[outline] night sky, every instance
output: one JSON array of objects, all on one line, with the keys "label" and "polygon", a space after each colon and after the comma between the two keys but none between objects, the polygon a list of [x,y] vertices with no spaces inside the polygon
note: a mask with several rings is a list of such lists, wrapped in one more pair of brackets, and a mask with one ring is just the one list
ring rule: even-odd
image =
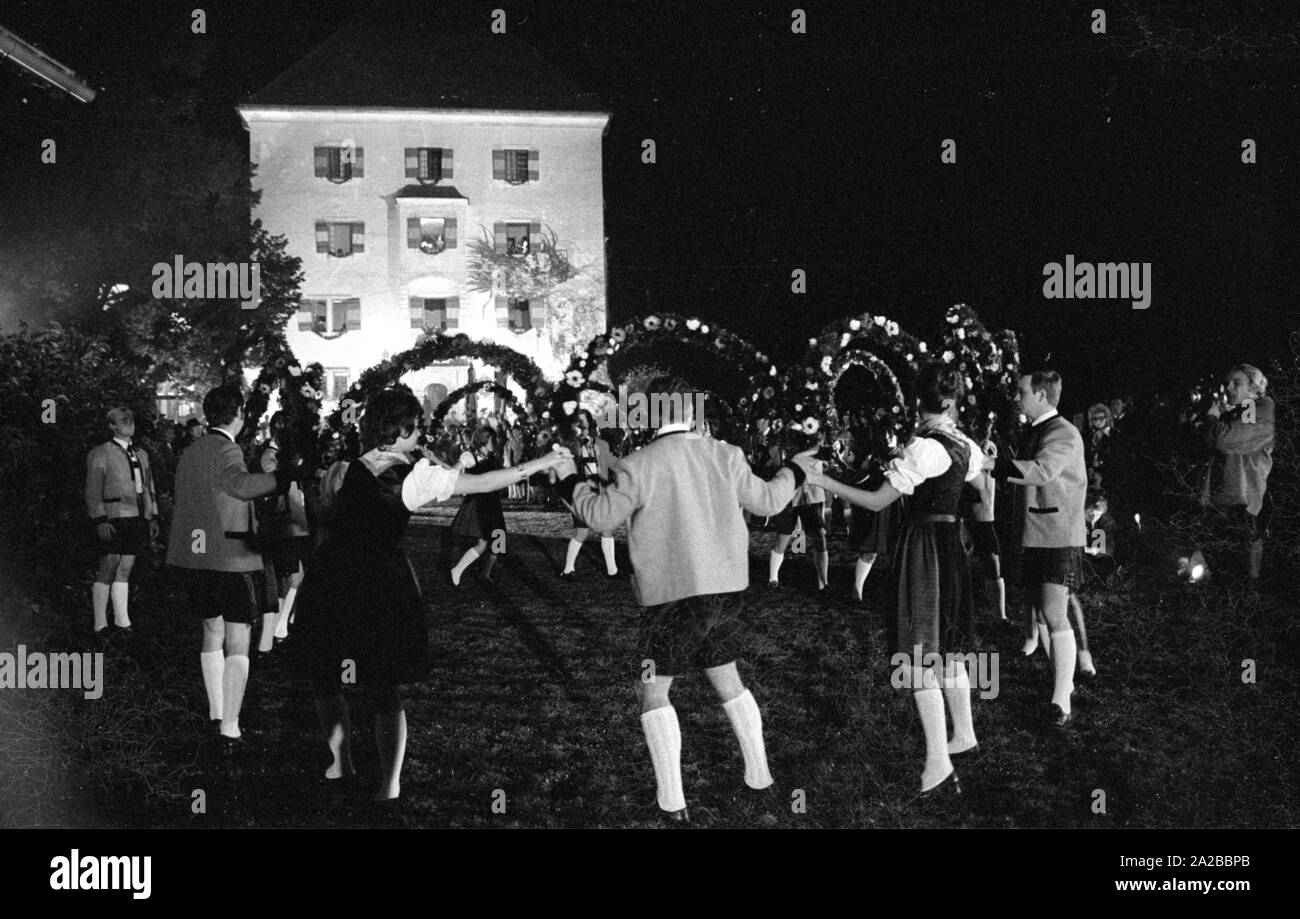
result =
[{"label": "night sky", "polygon": [[[808,35],[790,33],[790,4],[616,3],[495,3],[470,4],[487,30],[492,8],[505,8],[510,27],[612,113],[605,149],[610,314],[616,322],[659,308],[704,315],[750,337],[779,359],[794,359],[825,322],[862,310],[885,313],[916,334],[936,342],[946,306],[971,303],[990,327],[1017,330],[1026,364],[1048,361],[1065,374],[1067,408],[1099,395],[1173,387],[1241,360],[1266,365],[1300,324],[1297,276],[1297,113],[1300,109],[1300,12],[1295,4],[1142,3],[1142,23],[1128,6],[1104,3],[806,3]],[[5,0],[0,23],[111,94],[158,49],[208,48],[196,110],[211,136],[247,140],[232,105],[263,86],[368,4],[362,0],[89,4]],[[0,194],[0,257],[41,214],[80,206],[66,195],[44,200],[36,167],[40,137],[76,144],[77,102],[30,88],[11,64],[0,62],[0,162],[15,192]],[[1149,310],[1134,310],[1124,301],[1044,300],[1042,267],[1069,254],[1081,261],[1152,262],[1154,294]],[[208,14],[208,35],[190,35],[190,10],[201,4]],[[1090,10],[1099,5],[1108,13],[1108,35],[1090,33]],[[789,292],[794,267],[808,271],[808,294]],[[1241,139],[1258,143],[1258,164],[1241,164]],[[939,162],[944,138],[957,141],[957,164]],[[658,163],[641,163],[642,139],[657,143]]]}]

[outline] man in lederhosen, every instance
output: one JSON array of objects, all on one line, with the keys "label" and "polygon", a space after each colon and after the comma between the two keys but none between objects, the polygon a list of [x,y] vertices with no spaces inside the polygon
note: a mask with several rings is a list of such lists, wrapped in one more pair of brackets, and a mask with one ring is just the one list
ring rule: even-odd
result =
[{"label": "man in lederhosen", "polygon": [[[992,472],[995,477],[1017,487],[1018,512],[1012,517],[1020,531],[1022,603],[1028,612],[1034,606],[1045,619],[1055,676],[1050,718],[1057,727],[1064,727],[1072,720],[1071,699],[1077,655],[1075,637],[1067,617],[1068,594],[1080,587],[1085,529],[1084,516],[1088,481],[1082,438],[1078,430],[1056,411],[1061,391],[1061,375],[1049,370],[1021,376],[1019,383],[1019,406],[1031,425],[1018,459],[998,458]],[[1040,640],[1029,617],[1025,653],[1032,654]]]},{"label": "man in lederhosen", "polygon": [[147,453],[133,444],[135,423],[132,411],[128,407],[116,406],[107,411],[107,422],[113,437],[91,449],[87,457],[85,496],[87,510],[98,536],[101,556],[95,582],[91,587],[95,636],[101,639],[107,635],[107,610],[111,598],[115,625],[122,634],[130,635],[132,626],[128,608],[130,576],[137,556],[147,553],[150,540],[158,535],[158,508],[151,467]]},{"label": "man in lederhosen", "polygon": [[175,474],[175,502],[166,563],[180,569],[190,606],[203,623],[201,668],[212,721],[219,721],[224,754],[233,754],[240,736],[239,715],[248,678],[251,624],[261,613],[267,591],[262,556],[254,544],[256,533],[253,499],[274,493],[285,494],[298,470],[282,467],[274,473],[250,473],[236,438],[243,426],[243,398],[238,386],[224,385],[209,391],[202,405],[209,431],[183,452]]}]

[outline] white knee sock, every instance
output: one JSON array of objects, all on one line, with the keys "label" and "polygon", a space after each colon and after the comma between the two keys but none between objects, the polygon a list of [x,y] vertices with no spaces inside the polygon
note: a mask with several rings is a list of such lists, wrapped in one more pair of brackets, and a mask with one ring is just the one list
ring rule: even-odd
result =
[{"label": "white knee sock", "polygon": [[746,690],[741,695],[723,704],[740,744],[745,763],[745,783],[753,789],[765,789],[774,783],[767,763],[760,710],[750,691]]},{"label": "white knee sock", "polygon": [[1088,650],[1078,649],[1077,654],[1079,670],[1082,672],[1089,675],[1096,675],[1095,665]]},{"label": "white knee sock", "polygon": [[221,719],[223,714],[223,694],[225,659],[224,652],[220,650],[209,652],[201,652],[201,669],[206,693],[209,703],[209,719]]},{"label": "white knee sock", "polygon": [[291,587],[287,591],[285,596],[282,600],[274,632],[274,638],[283,639],[288,637],[288,622],[296,598],[297,588]]},{"label": "white knee sock", "polygon": [[600,537],[601,547],[605,562],[608,574],[613,575],[618,573],[615,555],[615,539],[611,536]]},{"label": "white knee sock", "polygon": [[865,560],[860,558],[855,562],[854,581],[854,595],[856,600],[862,600],[865,582],[873,566],[875,559],[875,555]]},{"label": "white knee sock", "polygon": [[825,552],[815,551],[813,555],[819,583],[819,589],[824,588],[828,585],[828,575],[829,553]]},{"label": "white knee sock", "polygon": [[[942,782],[953,770],[948,751],[946,723],[943,696],[932,674],[927,671],[930,688],[913,691],[926,742],[926,757],[925,766],[921,779],[921,792],[928,791]],[[914,682],[926,678],[914,674]]]},{"label": "white knee sock", "polygon": [[278,613],[263,613],[262,618],[261,629],[260,629],[258,650],[263,653],[271,651],[273,647],[274,631],[279,615]]},{"label": "white knee sock", "polygon": [[1072,712],[1070,699],[1074,688],[1074,674],[1076,662],[1076,644],[1073,630],[1068,628],[1051,634],[1055,678],[1052,702],[1057,705],[1066,713]]},{"label": "white knee sock", "polygon": [[92,603],[94,622],[94,631],[99,632],[107,627],[107,612],[110,596],[110,585],[96,581],[92,586]]},{"label": "white knee sock", "polygon": [[128,611],[129,583],[125,581],[114,581],[111,586],[110,593],[114,614],[115,625],[120,628],[130,628],[131,624]]},{"label": "white knee sock", "polygon": [[769,563],[769,582],[774,582],[778,581],[779,571],[784,559],[784,553],[779,553],[774,550],[770,552]]},{"label": "white knee sock", "polygon": [[672,706],[666,706],[642,714],[641,721],[656,777],[658,802],[661,809],[670,812],[679,811],[686,807],[682,783],[680,763],[681,737],[680,727],[675,710]]},{"label": "white knee sock", "polygon": [[476,547],[470,547],[464,554],[458,563],[451,571],[451,576],[453,583],[459,586],[461,577],[470,564],[479,558],[480,553]]},{"label": "white knee sock", "polygon": [[572,573],[575,569],[575,564],[582,547],[583,543],[570,537],[567,547],[564,573]]},{"label": "white knee sock", "polygon": [[965,665],[955,660],[948,674],[943,681],[944,694],[953,724],[953,735],[948,744],[948,750],[950,754],[968,751],[977,745],[973,724],[970,681]]},{"label": "white knee sock", "polygon": [[249,675],[249,658],[245,655],[230,655],[226,657],[223,678],[223,714],[220,732],[224,737],[237,738],[241,735],[239,725],[239,716]]}]

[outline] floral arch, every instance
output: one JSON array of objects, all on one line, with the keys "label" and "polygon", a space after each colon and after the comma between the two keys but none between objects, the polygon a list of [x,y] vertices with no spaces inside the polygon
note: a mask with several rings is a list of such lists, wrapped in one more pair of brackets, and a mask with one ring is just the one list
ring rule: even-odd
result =
[{"label": "floral arch", "polygon": [[364,371],[340,401],[340,405],[328,416],[326,424],[334,433],[355,426],[357,414],[370,396],[398,383],[403,375],[420,370],[433,364],[464,357],[480,360],[498,368],[517,383],[525,392],[530,400],[544,400],[551,390],[540,368],[527,356],[507,346],[490,341],[474,340],[463,334],[451,335],[435,334],[429,336],[407,351],[398,354]]},{"label": "floral arch", "polygon": [[287,348],[272,357],[254,381],[243,409],[244,424],[238,439],[241,446],[251,445],[269,405],[272,392],[278,391],[280,411],[285,416],[289,429],[294,432],[294,451],[310,464],[315,464],[318,457],[316,433],[320,426],[320,409],[324,397],[323,386],[324,369],[320,363],[313,363],[304,368]]},{"label": "floral arch", "polygon": [[764,413],[783,388],[781,377],[769,357],[743,337],[698,318],[669,313],[658,313],[635,319],[594,338],[584,350],[575,354],[556,390],[553,407],[580,401],[582,392],[600,385],[591,378],[600,368],[607,366],[611,357],[641,348],[673,343],[689,348],[697,355],[706,355],[724,378],[729,377],[736,382],[732,387],[739,396],[735,403],[743,416],[750,417],[755,408]]},{"label": "floral arch", "polygon": [[484,379],[475,381],[450,392],[434,411],[431,417],[432,425],[436,428],[442,424],[451,408],[471,394],[485,391],[503,399],[506,404],[517,412],[524,413],[524,408],[513,392],[493,380]]},{"label": "floral arch", "polygon": [[1012,330],[989,331],[972,308],[964,304],[956,304],[947,311],[941,360],[957,365],[964,375],[967,397],[961,408],[962,424],[978,440],[993,434],[1004,443],[1015,443],[1021,426],[1017,395],[1019,375],[1019,353],[1016,335]]}]

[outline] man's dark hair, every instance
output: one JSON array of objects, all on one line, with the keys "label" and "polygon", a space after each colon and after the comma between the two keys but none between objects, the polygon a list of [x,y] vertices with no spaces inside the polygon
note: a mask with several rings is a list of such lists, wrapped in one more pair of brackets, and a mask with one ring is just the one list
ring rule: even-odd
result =
[{"label": "man's dark hair", "polygon": [[[685,422],[684,413],[686,405],[692,405],[695,393],[685,381],[670,375],[664,375],[652,379],[644,390],[648,410],[657,405],[661,407],[658,416],[659,425]],[[704,422],[702,418],[694,421]]]},{"label": "man's dark hair", "polygon": [[1029,373],[1031,393],[1045,392],[1048,404],[1054,407],[1058,406],[1062,388],[1062,378],[1058,372],[1051,370],[1042,370]]},{"label": "man's dark hair", "polygon": [[420,401],[408,390],[389,389],[372,395],[367,401],[360,424],[362,445],[367,450],[383,445],[394,443],[398,438],[410,433],[423,411]]},{"label": "man's dark hair", "polygon": [[930,362],[921,369],[916,382],[916,392],[922,411],[936,415],[944,410],[944,402],[950,400],[959,408],[965,393],[963,377],[958,368],[939,362]]},{"label": "man's dark hair", "polygon": [[243,408],[244,401],[242,393],[236,384],[226,384],[215,388],[208,392],[203,401],[203,413],[209,427],[223,427],[231,423]]}]

